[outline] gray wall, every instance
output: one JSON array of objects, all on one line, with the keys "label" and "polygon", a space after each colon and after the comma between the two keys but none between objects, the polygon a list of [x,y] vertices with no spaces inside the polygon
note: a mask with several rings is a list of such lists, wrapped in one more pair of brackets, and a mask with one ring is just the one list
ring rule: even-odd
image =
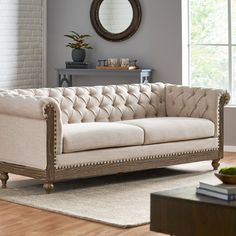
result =
[{"label": "gray wall", "polygon": [[224,121],[225,127],[225,145],[234,146],[236,146],[236,108],[234,107],[226,107],[225,110],[225,123]]},{"label": "gray wall", "polygon": [[[88,52],[87,60],[96,65],[97,59],[112,57],[124,57],[135,58],[139,60],[139,66],[152,68],[155,70],[154,77],[154,81],[159,81],[180,84],[182,83],[181,68],[181,0],[140,0],[142,6],[143,16],[141,25],[137,33],[129,40],[119,43],[114,43],[106,41],[99,37],[92,28],[89,15],[90,5],[93,0],[48,0],[48,55],[48,86],[54,87],[58,85],[57,81],[55,68],[64,67],[64,62],[72,59],[70,56],[71,51],[65,45],[67,40],[62,36],[70,30],[76,30],[83,33],[88,33],[92,35],[90,42],[93,46],[94,50]],[[230,108],[225,108],[225,144],[236,146],[236,109]],[[117,83],[117,79],[104,78],[80,78],[78,85],[109,84],[113,84]],[[124,81],[119,79],[119,82],[126,82]]]},{"label": "gray wall", "polygon": [[[88,33],[93,36],[89,41],[95,49],[88,52],[87,60],[96,65],[97,59],[112,57],[126,57],[138,59],[140,67],[146,67],[155,69],[154,77],[154,81],[161,81],[178,83],[181,79],[181,0],[140,0],[142,7],[143,17],[141,25],[138,31],[133,37],[126,41],[117,43],[107,41],[98,36],[91,25],[89,13],[92,0],[48,0],[48,46],[48,86],[57,86],[57,81],[55,68],[64,67],[65,61],[71,60],[71,50],[65,47],[67,39],[62,36],[70,30],[76,30],[83,33]],[[107,83],[114,84],[116,80],[108,80],[100,78],[81,78],[79,85],[101,84]]]}]

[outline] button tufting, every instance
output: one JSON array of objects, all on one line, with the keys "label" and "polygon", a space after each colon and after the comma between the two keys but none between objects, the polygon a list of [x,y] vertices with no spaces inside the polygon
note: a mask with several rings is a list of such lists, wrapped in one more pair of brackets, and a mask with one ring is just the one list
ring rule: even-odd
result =
[{"label": "button tufting", "polygon": [[[74,122],[72,123],[90,121],[90,122],[95,121],[118,120],[122,114],[121,120],[125,119],[131,119],[133,115],[136,118],[144,118],[146,114],[150,114],[150,117],[154,117],[158,110],[159,115],[162,116],[165,114],[165,106],[161,105],[164,101],[164,86],[148,85],[133,85],[131,86],[117,85],[113,87],[93,88],[85,87],[87,88],[79,87],[81,88],[46,89],[43,90],[39,89],[27,91],[26,95],[34,96],[35,93],[38,96],[46,96],[54,98],[59,104],[63,114],[62,121],[64,124]],[[81,114],[86,114],[86,118],[82,119],[83,115]]]}]

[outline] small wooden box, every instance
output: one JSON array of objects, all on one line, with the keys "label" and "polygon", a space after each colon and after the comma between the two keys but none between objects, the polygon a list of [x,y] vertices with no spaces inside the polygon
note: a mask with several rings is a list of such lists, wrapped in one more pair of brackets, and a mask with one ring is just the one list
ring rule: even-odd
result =
[{"label": "small wooden box", "polygon": [[129,67],[124,67],[116,66],[118,67],[108,66],[96,66],[96,69],[107,70],[129,70]]}]

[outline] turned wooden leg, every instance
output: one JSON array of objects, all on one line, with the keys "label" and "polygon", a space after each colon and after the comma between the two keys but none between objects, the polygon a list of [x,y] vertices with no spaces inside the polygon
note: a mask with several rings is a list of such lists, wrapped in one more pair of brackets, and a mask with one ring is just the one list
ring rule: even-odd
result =
[{"label": "turned wooden leg", "polygon": [[7,186],[7,181],[9,178],[8,173],[2,172],[0,174],[0,178],[2,183],[2,187],[4,190]]},{"label": "turned wooden leg", "polygon": [[49,182],[45,182],[43,186],[43,187],[47,194],[50,194],[54,188],[54,187],[53,183]]},{"label": "turned wooden leg", "polygon": [[221,160],[219,159],[214,160],[212,162],[212,166],[214,170],[217,170],[220,165],[219,161]]}]

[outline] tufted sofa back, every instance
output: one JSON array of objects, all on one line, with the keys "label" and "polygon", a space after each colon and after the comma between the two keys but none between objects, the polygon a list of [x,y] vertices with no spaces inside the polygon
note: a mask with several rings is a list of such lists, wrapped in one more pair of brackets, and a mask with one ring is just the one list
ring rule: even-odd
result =
[{"label": "tufted sofa back", "polygon": [[203,118],[211,120],[215,124],[216,130],[216,134],[214,135],[219,135],[219,108],[220,98],[225,95],[225,104],[227,104],[230,98],[230,96],[226,91],[219,89],[202,88],[194,87],[180,86],[178,85],[166,84],[165,94],[166,110],[167,116],[178,117],[188,117]]},{"label": "tufted sofa back", "polygon": [[205,118],[211,120],[217,117],[218,108],[219,102],[220,97],[224,91],[222,90],[210,89],[204,88],[190,87],[174,85],[166,84],[166,104],[167,116],[182,117],[188,117]]},{"label": "tufted sofa back", "polygon": [[82,87],[62,88],[18,89],[13,91],[26,96],[39,96],[50,97],[56,100],[58,103],[62,113],[62,122],[65,124],[85,122],[109,122],[124,120],[135,119],[149,117],[166,116],[165,93],[165,85],[162,83],[155,83],[151,84],[138,84],[128,85],[106,86]]}]

